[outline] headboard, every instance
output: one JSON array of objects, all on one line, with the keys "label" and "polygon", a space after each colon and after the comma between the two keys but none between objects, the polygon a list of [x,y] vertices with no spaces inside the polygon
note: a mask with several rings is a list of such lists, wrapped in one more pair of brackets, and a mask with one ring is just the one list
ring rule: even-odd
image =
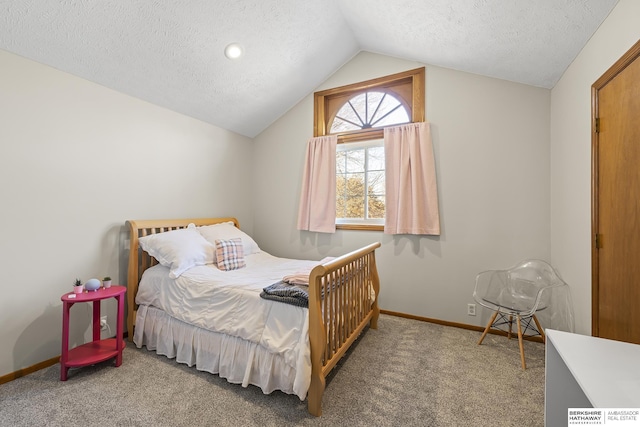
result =
[{"label": "headboard", "polygon": [[157,260],[141,249],[139,245],[139,238],[145,236],[185,228],[192,223],[198,226],[210,225],[232,221],[239,229],[239,223],[237,219],[232,217],[226,217],[222,218],[205,218],[183,219],[155,220],[127,220],[130,232],[130,246],[127,281],[127,328],[129,341],[133,341],[133,332],[137,309],[135,302],[139,282],[145,270],[153,265],[157,264]]}]

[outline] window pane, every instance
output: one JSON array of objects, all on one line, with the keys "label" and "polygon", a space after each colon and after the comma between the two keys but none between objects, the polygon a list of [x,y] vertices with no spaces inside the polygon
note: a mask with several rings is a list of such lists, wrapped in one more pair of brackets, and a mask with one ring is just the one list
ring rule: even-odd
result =
[{"label": "window pane", "polygon": [[392,95],[387,94],[382,101],[378,108],[375,119],[378,119],[391,111],[401,104],[399,100]]},{"label": "window pane", "polygon": [[347,209],[347,184],[346,186],[347,180],[346,175],[336,175],[336,217],[341,218],[345,217]]},{"label": "window pane", "polygon": [[346,153],[343,151],[338,151],[336,154],[336,172],[337,174],[341,174],[346,173]]},{"label": "window pane", "polygon": [[337,176],[336,183],[336,190],[337,194],[336,201],[336,214],[338,218],[364,218],[364,173],[350,173],[345,175]]},{"label": "window pane", "polygon": [[336,218],[343,218],[345,214],[345,208],[346,206],[345,199],[341,197],[337,197],[336,200]]},{"label": "window pane", "polygon": [[343,120],[338,117],[336,117],[333,122],[330,131],[333,134],[347,131],[358,130],[362,128],[360,127],[348,122]]},{"label": "window pane", "polygon": [[378,91],[370,91],[366,93],[369,107],[369,114],[367,118],[369,119],[374,115],[375,110],[383,99],[390,96],[384,92]]},{"label": "window pane", "polygon": [[343,218],[355,218],[364,219],[364,201],[363,197],[359,196],[355,197],[351,197],[346,199],[346,210],[345,214]]},{"label": "window pane", "polygon": [[347,174],[345,183],[344,181],[345,188],[344,192],[347,197],[364,197],[364,173],[359,173],[355,174]]},{"label": "window pane", "polygon": [[384,147],[372,147],[367,149],[368,161],[368,171],[375,170],[384,170],[385,168]]},{"label": "window pane", "polygon": [[385,117],[381,120],[375,123],[375,127],[380,127],[392,125],[405,123],[409,123],[410,121],[409,117],[406,110],[402,106]]},{"label": "window pane", "polygon": [[357,150],[346,151],[347,160],[346,165],[347,172],[364,172],[365,161],[364,163],[365,149],[361,149]]},{"label": "window pane", "polygon": [[372,219],[374,218],[379,219],[384,218],[385,212],[385,196],[370,196],[368,202],[368,217]]},{"label": "window pane", "polygon": [[[358,123],[362,126],[366,123],[366,98],[365,94],[360,94],[350,99],[340,111],[344,110],[347,111],[351,110],[351,115],[347,117],[351,122]],[[337,115],[343,117],[339,112]],[[349,110],[346,108],[349,107]]]},{"label": "window pane", "polygon": [[338,111],[331,127],[330,133],[338,133],[342,131],[357,130],[362,128],[366,119],[365,112],[365,95],[362,94],[352,98],[343,105]]},{"label": "window pane", "polygon": [[372,116],[375,110],[375,115],[370,119],[370,123],[378,127],[378,121],[384,116],[392,110],[402,104],[393,95],[387,94],[383,98],[381,95],[376,103],[374,111],[372,111]]},{"label": "window pane", "polygon": [[368,194],[385,195],[385,171],[378,171],[376,172],[368,172]]}]

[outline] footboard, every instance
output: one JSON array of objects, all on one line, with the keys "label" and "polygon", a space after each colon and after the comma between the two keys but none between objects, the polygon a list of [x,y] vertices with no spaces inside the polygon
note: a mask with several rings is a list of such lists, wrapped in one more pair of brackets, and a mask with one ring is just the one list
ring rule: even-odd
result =
[{"label": "footboard", "polygon": [[310,413],[316,416],[321,416],[322,397],[326,384],[326,377],[366,326],[376,329],[379,314],[378,297],[380,288],[375,259],[375,249],[379,248],[381,243],[374,243],[314,268],[310,274],[309,287],[309,333],[312,368],[311,383],[308,394],[308,408]]}]

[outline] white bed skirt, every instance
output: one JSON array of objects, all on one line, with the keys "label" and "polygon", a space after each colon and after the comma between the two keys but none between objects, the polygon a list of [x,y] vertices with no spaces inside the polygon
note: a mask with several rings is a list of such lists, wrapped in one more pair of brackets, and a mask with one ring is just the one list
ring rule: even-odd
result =
[{"label": "white bed skirt", "polygon": [[303,375],[296,376],[296,370],[285,363],[282,356],[270,352],[258,344],[239,338],[203,329],[183,322],[152,306],[140,305],[138,309],[133,340],[138,348],[145,346],[158,354],[166,356],[196,369],[218,375],[229,382],[246,387],[250,384],[260,387],[264,394],[269,394],[276,389],[288,394],[294,394],[304,401],[311,380]]}]

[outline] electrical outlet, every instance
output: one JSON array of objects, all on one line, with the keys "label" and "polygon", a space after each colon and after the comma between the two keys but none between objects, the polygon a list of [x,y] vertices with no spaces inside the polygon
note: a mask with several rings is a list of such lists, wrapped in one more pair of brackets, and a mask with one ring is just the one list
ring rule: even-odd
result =
[{"label": "electrical outlet", "polygon": [[476,305],[474,304],[468,304],[467,307],[467,314],[470,316],[475,316],[476,314]]},{"label": "electrical outlet", "polygon": [[105,315],[100,317],[100,326],[102,331],[108,330],[107,329],[107,316]]}]

